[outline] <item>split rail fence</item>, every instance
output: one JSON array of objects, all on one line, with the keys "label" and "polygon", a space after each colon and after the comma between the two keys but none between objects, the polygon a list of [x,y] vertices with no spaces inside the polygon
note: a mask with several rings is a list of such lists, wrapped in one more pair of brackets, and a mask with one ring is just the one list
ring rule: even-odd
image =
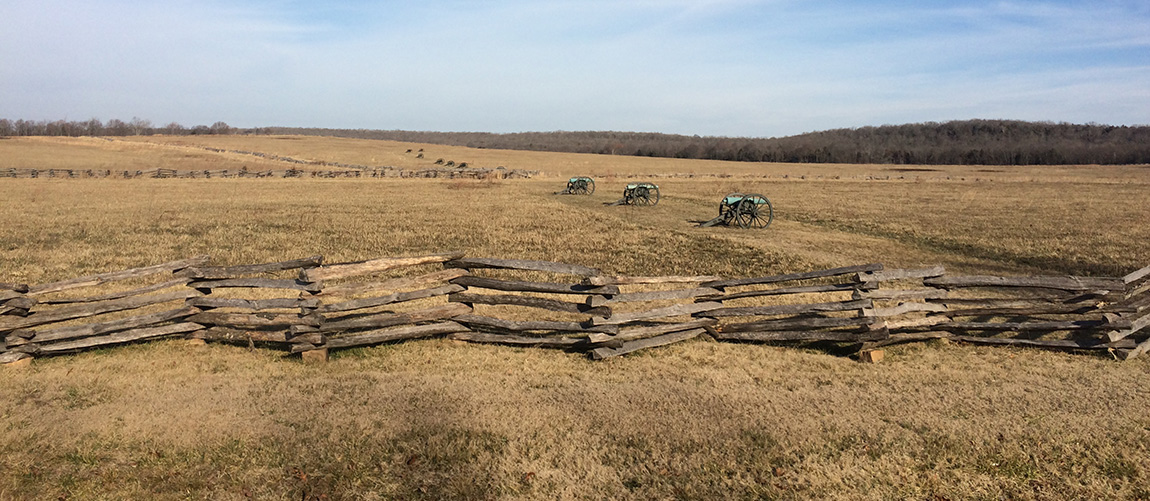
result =
[{"label": "split rail fence", "polygon": [[719,341],[751,343],[848,343],[863,356],[889,344],[948,338],[959,342],[1072,350],[1107,350],[1120,360],[1137,357],[1150,349],[1150,266],[1119,278],[1059,276],[1012,277],[948,275],[941,266],[918,269],[886,269],[880,263],[755,278],[729,278],[709,276],[613,276],[585,266],[555,262],[465,257],[461,252],[323,265],[321,256],[257,265],[210,266],[208,256],[36,285],[0,283],[0,363],[166,337],[266,346],[325,360],[328,350],[440,336],[461,341],[584,352],[598,360],[707,335]]}]

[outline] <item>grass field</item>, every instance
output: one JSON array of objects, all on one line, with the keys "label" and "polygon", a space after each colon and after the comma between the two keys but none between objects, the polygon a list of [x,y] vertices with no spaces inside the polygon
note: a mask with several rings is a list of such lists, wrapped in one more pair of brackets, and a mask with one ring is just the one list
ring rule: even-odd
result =
[{"label": "grass field", "polygon": [[[825,348],[690,342],[601,363],[554,351],[470,345],[435,339],[335,353],[328,365],[310,366],[276,352],[218,345],[195,347],[173,340],[34,361],[30,369],[0,369],[0,498],[436,499],[445,498],[840,498],[1150,498],[1150,399],[1140,387],[1150,367],[1145,359],[1122,363],[1097,355],[935,344],[892,347],[881,365],[862,365]],[[961,272],[1117,275],[1150,264],[1150,167],[1010,167],[751,164],[490,150],[325,138],[221,136],[128,138],[124,140],[19,138],[0,140],[0,168],[153,169],[285,168],[258,157],[206,151],[205,146],[372,166],[430,167],[435,159],[544,171],[532,180],[298,179],[0,179],[0,282],[42,282],[210,253],[217,264],[246,264],[323,254],[327,263],[461,249],[470,255],[566,261],[626,274],[705,274],[751,276],[878,261],[892,267],[940,264]],[[692,227],[715,214],[720,196],[732,191],[765,193],[776,205],[776,221],[765,231]],[[656,208],[607,207],[627,181],[649,179],[660,185],[664,198]],[[592,197],[555,196],[570,175],[593,175],[599,187]],[[424,148],[424,160],[405,152]]]}]

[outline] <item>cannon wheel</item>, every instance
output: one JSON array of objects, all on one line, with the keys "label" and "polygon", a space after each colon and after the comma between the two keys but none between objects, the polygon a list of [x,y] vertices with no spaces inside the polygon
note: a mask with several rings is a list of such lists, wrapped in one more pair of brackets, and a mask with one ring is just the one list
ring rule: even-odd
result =
[{"label": "cannon wheel", "polygon": [[647,206],[653,206],[657,205],[660,199],[660,195],[658,187],[654,186],[639,186],[635,189],[633,201],[634,205]]},{"label": "cannon wheel", "polygon": [[586,183],[582,189],[580,194],[587,195],[592,195],[595,190],[595,184],[592,179],[588,178],[586,181]]},{"label": "cannon wheel", "polygon": [[736,197],[741,200],[741,198],[745,196],[742,193],[734,192],[724,196],[719,205],[719,216],[722,217],[725,224],[729,224],[734,215],[734,210],[737,203],[728,205],[727,200]]},{"label": "cannon wheel", "polygon": [[750,194],[744,196],[735,208],[736,214],[734,219],[741,228],[755,228],[759,229],[768,227],[773,220],[773,208],[769,200],[765,197],[759,194]]}]

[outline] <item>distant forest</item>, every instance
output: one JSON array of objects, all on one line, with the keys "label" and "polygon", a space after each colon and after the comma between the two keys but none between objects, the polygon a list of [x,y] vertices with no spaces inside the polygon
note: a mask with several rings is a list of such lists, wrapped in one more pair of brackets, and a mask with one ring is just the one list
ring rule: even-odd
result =
[{"label": "distant forest", "polygon": [[1115,164],[1150,164],[1150,126],[1119,126],[1000,120],[972,120],[838,129],[778,138],[744,138],[605,131],[497,133],[400,131],[272,127],[238,129],[221,122],[208,126],[185,127],[174,123],[157,128],[147,121],[136,118],[130,121],[38,122],[0,119],[0,136],[78,136],[234,134],[292,134],[385,140],[486,148],[757,162],[1004,165]]}]

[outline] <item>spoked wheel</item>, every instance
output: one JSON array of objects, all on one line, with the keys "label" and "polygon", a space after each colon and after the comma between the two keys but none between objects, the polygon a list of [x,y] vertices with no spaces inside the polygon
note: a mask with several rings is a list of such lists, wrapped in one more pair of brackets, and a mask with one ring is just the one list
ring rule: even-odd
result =
[{"label": "spoked wheel", "polygon": [[648,206],[654,206],[658,204],[660,197],[659,189],[655,186],[640,186],[636,188],[635,195],[635,205]]},{"label": "spoked wheel", "polygon": [[583,188],[583,193],[581,194],[588,195],[592,195],[595,190],[595,184],[593,180],[589,179],[588,178],[587,182]]},{"label": "spoked wheel", "polygon": [[773,208],[769,200],[764,196],[757,194],[745,195],[735,208],[736,213],[735,220],[741,228],[754,228],[759,229],[768,227],[773,220]]}]

